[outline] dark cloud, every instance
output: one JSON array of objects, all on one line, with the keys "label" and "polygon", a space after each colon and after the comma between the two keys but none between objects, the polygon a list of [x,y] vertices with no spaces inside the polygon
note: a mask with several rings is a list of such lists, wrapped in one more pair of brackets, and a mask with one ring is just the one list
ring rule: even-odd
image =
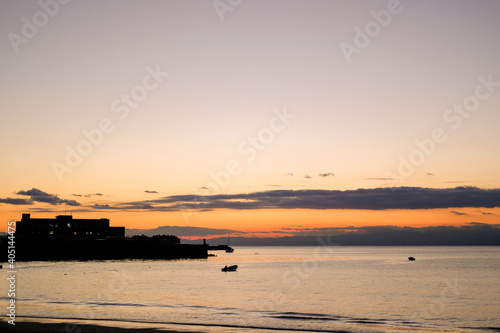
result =
[{"label": "dark cloud", "polygon": [[115,207],[108,205],[110,204],[95,204],[91,206],[92,208],[100,210],[107,210],[120,209]]},{"label": "dark cloud", "polygon": [[285,176],[292,176],[295,174],[291,173],[286,173]]},{"label": "dark cloud", "polygon": [[465,216],[469,215],[469,214],[461,212],[455,211],[450,211],[451,214],[462,216],[465,215]]},{"label": "dark cloud", "polygon": [[484,189],[473,187],[460,187],[443,189],[412,187],[397,187],[391,188],[362,189],[341,191],[337,190],[274,190],[241,194],[197,195],[175,195],[152,200],[120,204],[125,208],[140,207],[145,204],[148,209],[166,211],[182,210],[217,209],[223,208],[240,210],[259,209],[359,209],[377,210],[396,209],[422,209],[480,207],[489,208],[500,207],[500,189]]},{"label": "dark cloud", "polygon": [[152,205],[148,204],[140,204],[136,205],[131,205],[126,208],[129,209],[136,209],[149,210],[153,210],[154,207]]},{"label": "dark cloud", "polygon": [[154,190],[146,190],[143,192],[153,194],[157,194],[158,192]]},{"label": "dark cloud", "polygon": [[428,176],[434,176],[434,174],[429,172],[425,174]]},{"label": "dark cloud", "polygon": [[31,190],[26,190],[28,191],[21,190],[16,193],[16,194],[21,195],[31,196],[44,197],[49,197],[54,196],[47,193],[36,188],[32,188]]},{"label": "dark cloud", "polygon": [[33,189],[25,191],[23,190],[19,191],[15,194],[26,196],[29,196],[31,201],[35,202],[39,202],[48,203],[52,205],[66,204],[72,206],[80,206],[81,204],[74,200],[60,199],[58,196],[51,194],[45,192],[35,188],[31,188]]},{"label": "dark cloud", "polygon": [[113,206],[112,206],[108,204],[95,204],[90,207],[96,209],[101,210],[152,210],[153,206],[143,203],[136,203],[134,204],[120,204]]},{"label": "dark cloud", "polygon": [[318,175],[321,177],[327,177],[332,176],[333,178],[334,174],[332,173],[322,173]]},{"label": "dark cloud", "polygon": [[79,206],[82,205],[78,202],[74,200],[61,200],[61,203],[64,203],[70,206]]},{"label": "dark cloud", "polygon": [[309,175],[305,175],[304,178],[309,179],[311,179],[313,177]]},{"label": "dark cloud", "polygon": [[0,198],[0,203],[3,203],[15,205],[29,205],[33,204],[33,201],[29,199],[17,198]]}]

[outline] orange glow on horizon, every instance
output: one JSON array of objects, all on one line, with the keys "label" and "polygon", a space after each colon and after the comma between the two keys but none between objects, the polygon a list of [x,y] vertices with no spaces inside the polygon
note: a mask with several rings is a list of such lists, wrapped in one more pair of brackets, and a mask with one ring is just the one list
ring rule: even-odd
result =
[{"label": "orange glow on horizon", "polygon": [[[77,212],[71,214],[76,218],[109,218],[111,226],[124,226],[128,229],[152,229],[162,226],[196,227],[232,230],[243,233],[247,236],[272,237],[291,235],[300,231],[307,231],[312,229],[375,226],[423,227],[444,225],[451,226],[459,226],[471,222],[497,224],[500,208],[491,209],[461,208],[455,212],[451,209],[407,210],[323,210],[301,209],[286,210],[278,209],[256,210],[238,210],[220,209],[212,211],[198,212],[165,212],[111,211]],[[45,217],[50,218],[62,214],[55,212],[39,212],[27,210],[1,211],[1,218],[5,221],[19,221],[23,212],[31,213],[33,217]]]}]

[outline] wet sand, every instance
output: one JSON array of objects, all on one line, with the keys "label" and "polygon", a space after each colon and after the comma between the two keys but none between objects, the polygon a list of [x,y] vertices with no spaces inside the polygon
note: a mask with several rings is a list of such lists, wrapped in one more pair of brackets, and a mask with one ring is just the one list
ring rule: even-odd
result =
[{"label": "wet sand", "polygon": [[159,324],[126,323],[127,328],[119,326],[124,324],[110,321],[90,321],[70,320],[54,319],[26,318],[22,318],[16,318],[15,325],[9,324],[4,318],[0,322],[0,331],[3,333],[35,332],[46,333],[85,333],[90,332],[94,333],[107,332],[113,333],[164,332],[209,332],[212,330],[198,330],[194,328],[184,327],[178,329]]}]

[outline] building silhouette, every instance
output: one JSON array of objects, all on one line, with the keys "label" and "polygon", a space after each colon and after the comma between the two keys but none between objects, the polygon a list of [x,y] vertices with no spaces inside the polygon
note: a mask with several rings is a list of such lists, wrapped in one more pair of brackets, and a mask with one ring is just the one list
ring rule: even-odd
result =
[{"label": "building silhouette", "polygon": [[[53,218],[31,218],[30,214],[24,213],[20,222],[16,222],[15,243],[15,261],[51,261],[84,260],[163,259],[208,259],[208,250],[222,250],[226,248],[212,247],[207,244],[181,244],[179,238],[173,235],[156,235],[152,237],[143,236],[131,237],[125,237],[125,227],[109,227],[109,219],[104,218],[98,219],[75,219],[70,215],[60,215]],[[9,239],[6,235],[0,238],[0,262],[7,262]]]},{"label": "building silhouette", "polygon": [[58,215],[55,219],[45,218],[31,218],[30,214],[22,214],[22,219],[16,223],[16,235],[21,237],[66,238],[121,238],[125,237],[125,227],[109,227],[109,219],[104,218],[98,219],[75,219],[70,215]]}]

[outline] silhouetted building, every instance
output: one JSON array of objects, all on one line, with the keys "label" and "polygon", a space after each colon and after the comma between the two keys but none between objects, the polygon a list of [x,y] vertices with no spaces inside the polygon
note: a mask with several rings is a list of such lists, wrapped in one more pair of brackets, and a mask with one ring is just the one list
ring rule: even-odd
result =
[{"label": "silhouetted building", "polygon": [[125,235],[125,227],[109,227],[109,219],[102,218],[100,219],[74,219],[69,215],[58,215],[55,219],[37,218],[31,218],[30,214],[22,214],[22,219],[16,223],[16,236],[47,237],[62,238],[123,238]]}]

